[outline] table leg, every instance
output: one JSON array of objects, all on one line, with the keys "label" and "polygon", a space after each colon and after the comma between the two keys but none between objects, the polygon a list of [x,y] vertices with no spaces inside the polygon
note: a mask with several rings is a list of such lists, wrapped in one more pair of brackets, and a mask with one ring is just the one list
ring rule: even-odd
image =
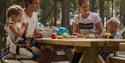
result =
[{"label": "table leg", "polygon": [[80,59],[79,63],[96,63],[96,59],[98,58],[98,48],[87,48],[83,53],[81,58]]}]

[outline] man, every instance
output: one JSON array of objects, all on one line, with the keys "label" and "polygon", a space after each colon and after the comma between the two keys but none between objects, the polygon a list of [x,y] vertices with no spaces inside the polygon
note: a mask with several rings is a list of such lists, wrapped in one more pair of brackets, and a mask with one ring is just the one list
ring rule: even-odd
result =
[{"label": "man", "polygon": [[23,20],[27,23],[28,23],[27,34],[26,32],[26,37],[34,37],[37,30],[36,27],[36,25],[38,21],[37,13],[34,11],[37,11],[38,7],[39,9],[40,4],[40,0],[25,0],[25,7],[24,12],[22,18],[23,16]]},{"label": "man", "polygon": [[[28,25],[25,36],[26,36],[27,39],[36,37],[37,36],[35,35],[40,33],[38,32],[37,31],[36,25],[38,21],[37,13],[36,12],[40,5],[40,0],[25,0],[25,6],[24,11],[22,17],[23,21],[28,24]],[[32,54],[39,55],[40,55],[41,51],[40,53],[40,49],[39,49],[35,46],[31,46],[33,47],[27,48],[29,49],[34,53]]]},{"label": "man", "polygon": [[[32,38],[36,37],[40,37],[43,35],[39,35],[42,33],[40,32],[39,34],[39,29],[36,28],[36,27],[38,20],[37,13],[36,12],[40,6],[40,0],[25,0],[25,6],[24,10],[23,15],[22,17],[25,22],[29,24],[28,25],[26,32],[26,38]],[[44,49],[40,49],[34,46],[32,47],[31,48],[32,52],[39,55],[40,56],[37,60],[40,62],[38,63],[50,63],[49,58],[50,60],[53,58],[49,57],[45,57],[48,55],[51,55],[52,54],[50,50],[49,52],[46,48]],[[44,60],[46,59],[49,61]],[[48,54],[49,53],[51,54]]]}]

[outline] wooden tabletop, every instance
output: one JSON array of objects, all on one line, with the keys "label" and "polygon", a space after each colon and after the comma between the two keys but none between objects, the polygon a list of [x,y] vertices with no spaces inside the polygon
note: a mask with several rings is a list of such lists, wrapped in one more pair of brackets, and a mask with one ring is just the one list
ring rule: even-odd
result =
[{"label": "wooden tabletop", "polygon": [[94,44],[96,46],[102,46],[106,43],[110,43],[108,42],[112,43],[116,42],[125,43],[125,39],[91,39],[77,38],[71,38],[65,39],[67,38],[63,39],[58,39],[44,38],[38,38],[35,40],[39,43],[53,44],[58,45],[63,45],[74,46],[78,46],[89,47],[93,45]]}]

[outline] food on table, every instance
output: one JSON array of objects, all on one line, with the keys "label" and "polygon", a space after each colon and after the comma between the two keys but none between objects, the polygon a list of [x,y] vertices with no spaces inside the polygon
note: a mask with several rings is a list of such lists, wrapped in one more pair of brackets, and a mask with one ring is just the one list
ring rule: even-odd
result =
[{"label": "food on table", "polygon": [[57,35],[58,40],[59,39],[63,39],[65,37],[62,35]]},{"label": "food on table", "polygon": [[70,36],[68,33],[64,33],[63,35],[65,38],[69,38]]},{"label": "food on table", "polygon": [[87,38],[95,38],[97,37],[93,34],[88,34],[84,37]]},{"label": "food on table", "polygon": [[110,38],[108,37],[112,36],[112,34],[108,32],[105,32],[104,36],[102,37],[105,38]]},{"label": "food on table", "polygon": [[52,33],[51,36],[52,39],[56,39],[57,35],[56,33]]}]

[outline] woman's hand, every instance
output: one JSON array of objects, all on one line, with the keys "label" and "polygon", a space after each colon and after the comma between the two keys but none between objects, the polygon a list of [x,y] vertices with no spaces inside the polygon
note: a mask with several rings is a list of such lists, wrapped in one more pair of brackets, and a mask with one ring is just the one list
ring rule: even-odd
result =
[{"label": "woman's hand", "polygon": [[87,36],[84,34],[77,34],[77,36],[81,38],[85,38]]},{"label": "woman's hand", "polygon": [[43,37],[43,33],[41,29],[36,29],[34,33],[34,37],[38,38],[42,38]]},{"label": "woman's hand", "polygon": [[78,37],[85,38],[95,38],[97,37],[93,34],[78,34]]}]

